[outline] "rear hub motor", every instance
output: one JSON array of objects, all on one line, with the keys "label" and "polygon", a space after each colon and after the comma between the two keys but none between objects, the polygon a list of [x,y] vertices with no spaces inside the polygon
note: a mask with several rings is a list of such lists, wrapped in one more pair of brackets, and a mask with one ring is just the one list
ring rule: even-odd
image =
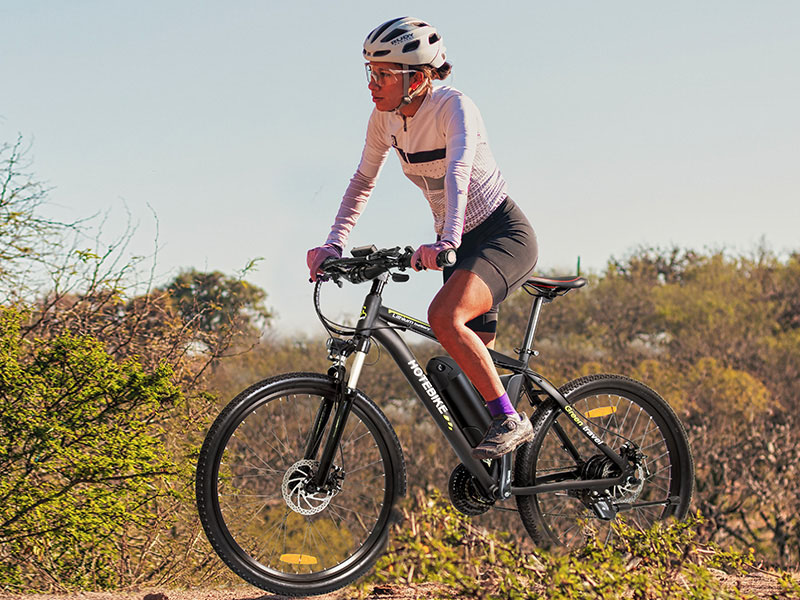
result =
[{"label": "rear hub motor", "polygon": [[[601,491],[595,490],[579,492],[579,496],[581,500],[600,520],[611,520],[616,516],[618,504],[627,504],[635,502],[639,497],[644,486],[644,469],[637,459],[632,465],[633,471],[622,483]],[[581,478],[589,480],[596,479],[617,478],[621,473],[619,467],[605,455],[595,455],[584,464],[581,473]]]}]

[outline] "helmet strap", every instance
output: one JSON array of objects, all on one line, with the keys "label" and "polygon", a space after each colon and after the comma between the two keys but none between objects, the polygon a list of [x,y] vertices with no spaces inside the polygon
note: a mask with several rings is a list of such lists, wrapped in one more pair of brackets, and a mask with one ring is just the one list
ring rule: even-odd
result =
[{"label": "helmet strap", "polygon": [[403,84],[404,94],[399,104],[395,110],[398,111],[403,107],[411,103],[415,97],[419,95],[427,86],[423,85],[418,86],[414,91],[409,91],[411,80],[410,74],[403,72]]}]

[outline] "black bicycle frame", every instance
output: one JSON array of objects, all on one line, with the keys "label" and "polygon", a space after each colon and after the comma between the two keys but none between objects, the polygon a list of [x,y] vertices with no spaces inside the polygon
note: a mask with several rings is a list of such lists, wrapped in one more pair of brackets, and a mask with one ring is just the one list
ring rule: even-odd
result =
[{"label": "black bicycle frame", "polygon": [[[438,341],[429,324],[382,305],[382,292],[389,275],[385,274],[373,281],[372,289],[366,298],[354,337],[359,348],[368,350],[370,338],[377,340],[392,357],[419,399],[428,411],[461,462],[476,479],[485,492],[497,499],[505,499],[512,495],[529,495],[567,490],[605,489],[624,482],[632,470],[628,461],[603,442],[569,405],[565,398],[554,385],[528,367],[529,359],[536,354],[532,349],[537,324],[542,307],[549,299],[538,295],[534,301],[519,358],[515,359],[493,350],[489,351],[495,365],[513,373],[506,384],[509,397],[516,406],[525,385],[535,395],[544,395],[553,398],[577,429],[595,446],[619,467],[621,475],[615,478],[566,481],[561,480],[547,481],[531,486],[517,487],[511,486],[511,452],[494,461],[481,461],[472,457],[472,448],[450,411],[429,380],[425,371],[397,331],[411,331],[433,341]],[[577,451],[561,427],[557,425],[554,429],[564,446],[577,458]],[[553,477],[563,479],[563,472]],[[326,472],[325,465],[321,463],[321,471]]]}]

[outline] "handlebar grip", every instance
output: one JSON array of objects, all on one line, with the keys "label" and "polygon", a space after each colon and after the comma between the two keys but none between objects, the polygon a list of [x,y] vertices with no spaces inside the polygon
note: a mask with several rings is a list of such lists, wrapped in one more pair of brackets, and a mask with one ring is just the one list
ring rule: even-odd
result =
[{"label": "handlebar grip", "polygon": [[442,267],[449,267],[454,265],[456,261],[457,255],[454,249],[450,248],[443,251],[438,254],[436,258],[436,262],[437,266]]},{"label": "handlebar grip", "polygon": [[359,282],[367,281],[373,279],[387,270],[385,266],[381,265],[373,265],[364,267],[358,270],[358,275],[352,279],[354,283]]}]

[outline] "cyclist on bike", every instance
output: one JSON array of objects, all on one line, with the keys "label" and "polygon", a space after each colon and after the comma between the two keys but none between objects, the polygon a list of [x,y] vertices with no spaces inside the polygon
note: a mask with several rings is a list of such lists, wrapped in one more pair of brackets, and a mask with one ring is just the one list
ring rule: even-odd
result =
[{"label": "cyclist on bike", "polygon": [[428,320],[441,345],[453,357],[484,398],[494,419],[485,437],[472,453],[478,458],[497,458],[532,438],[532,426],[526,415],[517,413],[506,394],[487,349],[494,346],[499,303],[525,282],[534,269],[538,254],[535,232],[519,207],[507,196],[507,187],[491,153],[481,115],[473,102],[458,90],[445,86],[434,87],[432,81],[445,79],[452,69],[445,56],[445,47],[436,29],[418,18],[405,17],[388,20],[368,34],[363,46],[368,82],[375,108],[369,119],[362,159],[346,190],[326,244],[308,251],[307,260],[314,281],[322,263],[328,257],[341,257],[349,235],[368,200],[390,148],[395,148],[406,176],[420,188],[431,206],[437,240],[420,246],[412,256],[412,268],[441,270],[436,261],[438,254],[450,248],[458,251],[455,265],[443,268],[444,285],[429,304]]}]

